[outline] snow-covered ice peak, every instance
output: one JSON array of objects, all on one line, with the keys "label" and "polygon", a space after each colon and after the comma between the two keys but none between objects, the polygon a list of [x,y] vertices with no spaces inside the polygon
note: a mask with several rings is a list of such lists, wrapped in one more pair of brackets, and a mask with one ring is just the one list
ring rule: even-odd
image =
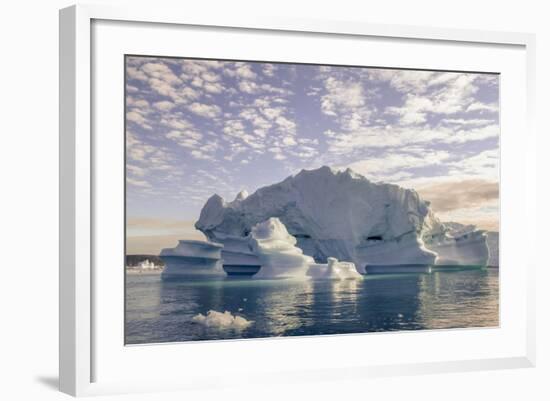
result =
[{"label": "snow-covered ice peak", "polygon": [[309,170],[303,169],[298,173],[294,175],[287,178],[288,179],[302,177],[315,177],[314,180],[326,179],[330,179],[333,177],[340,177],[340,179],[353,179],[362,180],[370,182],[367,178],[357,173],[350,168],[344,170],[335,168],[328,166],[324,165],[316,169]]},{"label": "snow-covered ice peak", "polygon": [[242,200],[246,199],[249,195],[249,193],[245,190],[244,189],[239,192],[234,200],[234,202],[242,201]]},{"label": "snow-covered ice peak", "polygon": [[287,229],[281,221],[277,217],[273,217],[261,223],[256,224],[252,229],[251,238],[258,243],[262,243],[262,241],[280,241],[284,244],[296,245],[296,239],[288,233]]},{"label": "snow-covered ice peak", "polygon": [[455,222],[444,222],[445,229],[446,233],[453,237],[457,237],[477,230],[477,226],[471,224],[467,225]]},{"label": "snow-covered ice peak", "polygon": [[[222,222],[224,217],[224,210],[226,205],[222,197],[217,194],[213,194],[207,201],[203,207],[200,214],[199,220],[204,222],[203,228],[207,230],[214,227]],[[197,227],[198,222],[194,225]]]}]

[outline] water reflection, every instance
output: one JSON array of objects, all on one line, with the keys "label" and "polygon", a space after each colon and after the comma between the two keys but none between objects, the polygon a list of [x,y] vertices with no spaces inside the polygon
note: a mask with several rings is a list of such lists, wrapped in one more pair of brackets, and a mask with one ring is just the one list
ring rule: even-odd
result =
[{"label": "water reflection", "polygon": [[266,283],[255,282],[264,288],[260,291],[255,291],[254,296],[254,305],[257,307],[255,315],[262,315],[266,317],[257,323],[257,329],[271,336],[280,336],[285,334],[285,333],[307,328],[313,323],[312,318],[308,311],[314,303],[314,288],[312,282],[308,280],[287,282],[274,280]]},{"label": "water reflection", "polygon": [[492,272],[487,270],[477,272],[477,280],[471,280],[467,275],[457,275],[451,272],[439,272],[433,273],[432,277],[422,277],[420,281],[420,290],[418,294],[418,311],[416,319],[425,327],[433,328],[494,327],[499,325],[498,315],[499,305],[498,280],[491,279]]},{"label": "water reflection", "polygon": [[[126,317],[127,343],[138,343],[194,340],[351,333],[442,328],[498,326],[498,270],[422,274],[366,276],[364,280],[302,281],[231,279],[179,282],[163,282],[156,276],[128,277],[127,284]],[[253,325],[241,332],[203,327],[192,322],[192,317],[199,313],[206,314],[210,309],[222,312],[226,310],[254,321]]]}]

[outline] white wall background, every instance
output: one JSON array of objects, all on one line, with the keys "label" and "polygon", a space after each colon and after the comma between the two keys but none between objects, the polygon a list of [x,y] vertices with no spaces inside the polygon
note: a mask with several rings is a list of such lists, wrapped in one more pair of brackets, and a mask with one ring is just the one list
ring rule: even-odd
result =
[{"label": "white wall background", "polygon": [[[63,0],[13,0],[2,4],[0,28],[1,57],[0,62],[0,248],[1,252],[0,297],[0,398],[8,400],[54,400],[68,398],[57,392],[58,212],[58,9],[73,4]],[[548,211],[543,209],[549,203],[548,182],[549,160],[547,156],[549,127],[547,117],[550,63],[550,30],[544,1],[527,0],[510,2],[487,0],[433,1],[429,0],[401,1],[384,0],[374,1],[300,1],[295,0],[255,1],[168,1],[157,0],[148,2],[158,7],[168,4],[178,4],[190,12],[199,8],[227,14],[246,13],[346,20],[364,20],[368,22],[530,32],[537,33],[537,128],[539,135],[539,193],[537,201],[539,210],[538,232],[529,234],[540,250],[545,249],[548,236],[543,230],[549,221]],[[533,369],[375,379],[358,382],[330,382],[314,387],[310,384],[261,388],[251,386],[246,390],[213,391],[201,394],[180,394],[176,393],[121,396],[117,399],[146,400],[161,399],[237,399],[241,400],[310,399],[325,400],[353,398],[372,399],[475,400],[550,399],[547,383],[550,378],[550,331],[548,307],[550,302],[547,284],[550,280],[547,260],[541,260],[537,275],[538,367]],[[119,0],[103,1],[97,3],[128,4],[138,2]]]}]

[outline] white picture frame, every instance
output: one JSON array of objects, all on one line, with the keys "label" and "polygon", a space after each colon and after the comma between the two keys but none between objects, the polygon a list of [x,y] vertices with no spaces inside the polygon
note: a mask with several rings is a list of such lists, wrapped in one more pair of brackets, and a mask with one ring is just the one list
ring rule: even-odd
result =
[{"label": "white picture frame", "polygon": [[[187,15],[184,9],[169,10],[152,7],[115,8],[107,6],[79,5],[60,10],[60,368],[60,390],[74,396],[125,392],[207,388],[210,378],[217,377],[217,385],[229,385],[231,379],[223,380],[214,373],[210,376],[199,369],[183,379],[177,376],[154,377],[149,380],[116,379],[113,375],[103,380],[96,358],[105,362],[104,342],[96,326],[103,317],[96,313],[94,295],[103,281],[94,272],[96,258],[94,236],[99,235],[95,202],[97,155],[101,150],[93,140],[93,126],[97,124],[93,98],[92,78],[95,72],[94,48],[104,41],[93,42],[93,25],[99,21],[146,24],[163,28],[193,26],[223,31],[227,29],[328,37],[334,35],[345,38],[382,38],[387,41],[409,40],[446,46],[510,48],[521,72],[515,79],[522,94],[517,101],[525,110],[511,112],[504,108],[502,113],[518,113],[517,121],[509,123],[523,130],[520,147],[517,137],[503,133],[507,146],[502,158],[503,181],[508,189],[522,182],[524,192],[514,195],[509,191],[502,191],[503,211],[508,207],[516,211],[503,226],[503,244],[512,243],[516,234],[506,231],[507,227],[516,227],[534,232],[534,223],[535,207],[527,207],[527,199],[535,197],[535,134],[532,127],[534,107],[534,36],[529,34],[369,24],[364,22],[303,20],[249,16],[238,19],[217,15]],[[379,359],[371,363],[351,360],[335,363],[329,368],[321,363],[299,364],[294,371],[284,371],[283,359],[274,362],[275,367],[256,366],[255,380],[267,382],[274,378],[291,381],[299,370],[299,380],[315,380],[348,376],[360,379],[367,376],[410,374],[535,366],[535,314],[534,253],[526,241],[519,250],[528,255],[522,262],[522,279],[506,281],[502,291],[519,294],[517,315],[521,320],[513,336],[499,339],[504,343],[490,352],[469,355],[464,358],[424,361],[416,360],[412,354],[407,362]],[[320,346],[329,350],[327,358],[335,358],[337,348],[389,335],[343,337],[339,336],[304,339],[266,340],[185,345],[188,355],[206,355],[213,358],[219,351],[236,358],[244,352],[267,357],[272,352],[284,354],[300,347],[313,356]],[[486,341],[494,341],[499,330],[506,331],[506,327],[482,332],[473,330],[444,334],[466,343],[477,336],[487,336]],[[411,341],[436,341],[437,332],[401,336],[402,347]],[[153,355],[184,345],[147,346],[148,359]],[[514,262],[519,255],[504,251],[502,257]],[[502,351],[510,339],[510,353]],[[132,351],[134,360],[141,357],[139,351]],[[511,92],[503,90],[502,97],[512,97]],[[123,287],[113,290],[123,292]],[[502,308],[511,304],[504,302]]]}]

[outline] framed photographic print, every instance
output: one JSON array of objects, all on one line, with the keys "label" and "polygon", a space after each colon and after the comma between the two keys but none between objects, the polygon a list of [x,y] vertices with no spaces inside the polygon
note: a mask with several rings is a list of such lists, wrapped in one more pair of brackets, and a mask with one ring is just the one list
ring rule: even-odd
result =
[{"label": "framed photographic print", "polygon": [[[214,383],[223,387],[245,374],[257,381],[290,380],[297,374],[308,380],[345,376],[361,377],[393,374],[531,366],[534,362],[532,255],[528,237],[534,211],[528,202],[534,191],[533,135],[529,125],[532,106],[534,39],[529,35],[329,22],[268,19],[235,20],[147,10],[78,6],[60,11],[61,170],[60,371],[61,390],[76,395],[175,389],[196,389]],[[144,373],[142,366],[156,366]]]}]

